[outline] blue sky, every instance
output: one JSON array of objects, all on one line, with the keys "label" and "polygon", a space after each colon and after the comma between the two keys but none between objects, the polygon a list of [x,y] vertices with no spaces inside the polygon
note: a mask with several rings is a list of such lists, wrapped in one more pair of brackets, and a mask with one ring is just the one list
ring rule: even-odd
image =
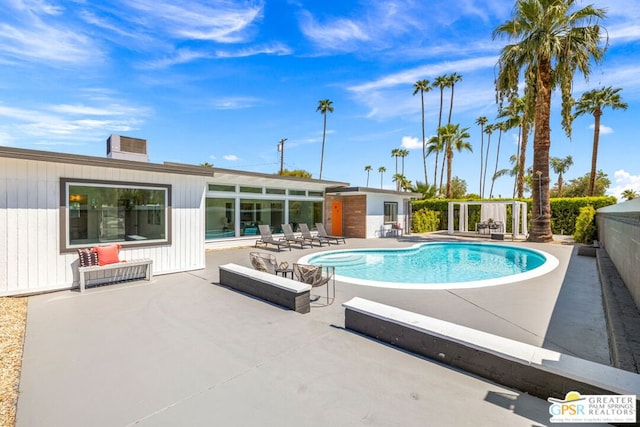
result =
[{"label": "blue sky", "polygon": [[[409,148],[404,171],[410,181],[424,180],[420,143],[421,133],[420,97],[412,95],[414,82],[456,72],[463,78],[455,87],[453,122],[469,128],[474,153],[455,153],[452,173],[467,181],[468,191],[478,193],[480,132],[474,120],[482,114],[495,122],[496,108],[493,81],[496,63],[503,40],[492,41],[493,28],[511,17],[513,0],[471,0],[306,2],[293,0],[253,1],[228,1],[108,0],[102,1],[0,0],[0,145],[104,157],[107,136],[117,134],[148,139],[151,162],[211,163],[218,167],[268,173],[279,171],[278,141],[286,137],[284,160],[286,169],[305,169],[319,177],[323,118],[316,110],[319,99],[332,99],[335,110],[328,115],[323,179],[366,185],[365,165],[372,165],[369,186],[380,187],[379,167],[384,165],[383,188],[394,188],[395,159],[390,156],[393,148]],[[628,110],[604,110],[598,165],[613,181],[609,193],[618,196],[627,187],[640,192],[640,143],[636,127],[640,111],[640,1],[598,0],[590,3],[608,10],[605,26],[611,43],[603,63],[594,67],[588,83],[578,75],[573,88],[576,99],[584,91],[605,86],[620,87]],[[554,98],[551,156],[573,156],[574,164],[565,176],[566,181],[589,172],[594,118],[587,116],[575,119],[571,141],[560,130],[559,99]],[[437,127],[440,94],[437,90],[425,95],[427,138]],[[508,157],[516,151],[516,130],[503,136],[498,169],[509,167]],[[493,194],[510,197],[514,183],[511,177],[498,179]],[[496,134],[492,136],[489,173],[494,169]],[[433,174],[434,157],[428,159],[429,177]],[[533,162],[531,150],[526,163]]]}]

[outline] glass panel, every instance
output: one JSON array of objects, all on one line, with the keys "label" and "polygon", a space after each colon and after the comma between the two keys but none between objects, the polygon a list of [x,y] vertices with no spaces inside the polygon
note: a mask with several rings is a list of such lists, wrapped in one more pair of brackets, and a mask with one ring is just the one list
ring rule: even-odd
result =
[{"label": "glass panel", "polygon": [[321,191],[309,191],[308,194],[309,197],[323,197],[324,195],[325,194]]},{"label": "glass panel", "polygon": [[267,194],[273,194],[284,195],[286,194],[286,190],[285,189],[281,189],[267,188],[266,191]]},{"label": "glass panel", "polygon": [[311,228],[315,227],[315,223],[322,222],[322,212],[323,202],[304,201],[297,201],[289,201],[289,221],[292,225],[293,230],[298,232],[298,224],[305,223]]},{"label": "glass panel", "polygon": [[211,191],[231,192],[235,192],[235,185],[227,185],[213,184],[209,184],[208,186],[208,190]]},{"label": "glass panel", "polygon": [[387,223],[397,223],[398,206],[398,202],[384,202],[384,222]]},{"label": "glass panel", "polygon": [[159,189],[72,184],[68,185],[68,203],[69,221],[68,226],[69,244],[74,245],[111,242],[158,240],[165,240],[168,233],[166,217],[167,209],[167,189]]},{"label": "glass panel", "polygon": [[245,193],[262,193],[262,187],[243,187],[241,185],[240,189],[240,192]]},{"label": "glass panel", "polygon": [[291,190],[290,188],[289,193],[289,195],[304,196],[306,196],[306,191],[304,190]]},{"label": "glass panel", "polygon": [[281,225],[284,221],[284,200],[278,200],[240,199],[240,235],[259,235],[258,225],[265,224],[269,225],[272,233],[281,233]]},{"label": "glass panel", "polygon": [[230,237],[235,237],[234,219],[235,217],[235,200],[230,198],[206,198],[205,237],[206,240]]}]

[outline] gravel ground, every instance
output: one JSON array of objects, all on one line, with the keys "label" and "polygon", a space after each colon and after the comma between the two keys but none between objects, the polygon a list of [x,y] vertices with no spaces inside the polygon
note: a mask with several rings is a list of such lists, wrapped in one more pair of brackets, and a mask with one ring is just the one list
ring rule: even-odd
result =
[{"label": "gravel ground", "polygon": [[18,396],[20,374],[26,325],[27,307],[27,298],[2,297],[0,301],[0,427],[13,427],[15,423],[16,407]]}]

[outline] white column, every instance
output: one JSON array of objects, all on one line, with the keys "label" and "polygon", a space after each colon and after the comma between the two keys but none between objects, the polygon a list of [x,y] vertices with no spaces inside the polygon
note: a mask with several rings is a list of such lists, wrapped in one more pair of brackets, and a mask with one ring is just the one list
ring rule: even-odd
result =
[{"label": "white column", "polygon": [[450,234],[454,234],[454,215],[453,210],[454,202],[449,202],[448,205],[448,228],[447,233]]}]

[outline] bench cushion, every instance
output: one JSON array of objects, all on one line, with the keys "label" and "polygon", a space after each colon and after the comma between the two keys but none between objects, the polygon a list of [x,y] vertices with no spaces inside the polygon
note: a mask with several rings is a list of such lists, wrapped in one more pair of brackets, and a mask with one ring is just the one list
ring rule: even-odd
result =
[{"label": "bench cushion", "polygon": [[122,245],[116,244],[108,246],[98,246],[93,248],[98,256],[98,265],[102,266],[106,265],[120,262],[119,255],[119,251]]},{"label": "bench cushion", "polygon": [[79,261],[80,267],[86,267],[99,265],[98,256],[97,252],[95,252],[93,248],[86,248],[82,249],[78,249]]}]

